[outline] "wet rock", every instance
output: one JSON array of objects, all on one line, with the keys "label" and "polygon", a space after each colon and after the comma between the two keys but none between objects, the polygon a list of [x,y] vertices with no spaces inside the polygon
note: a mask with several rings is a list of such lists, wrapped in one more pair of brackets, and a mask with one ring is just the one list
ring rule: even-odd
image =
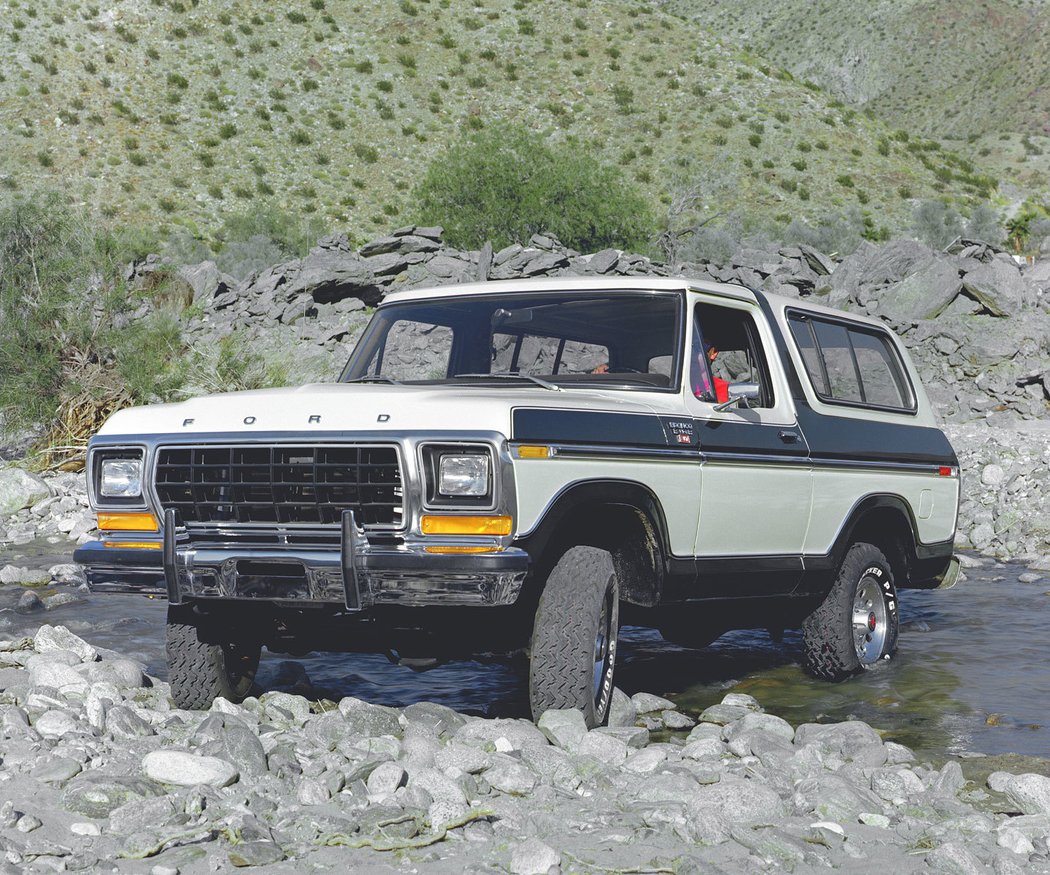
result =
[{"label": "wet rock", "polygon": [[695,721],[687,715],[671,710],[663,710],[660,715],[664,727],[669,730],[676,731],[680,731],[691,730],[695,725]]},{"label": "wet rock", "polygon": [[631,697],[631,700],[639,714],[645,714],[667,710],[676,710],[676,705],[668,699],[648,693],[638,693]]},{"label": "wet rock", "polygon": [[17,603],[15,609],[18,613],[27,614],[44,610],[45,606],[39,595],[31,590],[27,590],[22,594]]},{"label": "wet rock", "polygon": [[795,731],[787,721],[773,715],[761,713],[749,713],[723,727],[722,735],[723,739],[728,742],[740,735],[750,731],[759,730],[769,733],[780,738],[789,743],[794,739]]},{"label": "wet rock", "polygon": [[750,713],[750,709],[739,705],[729,704],[724,702],[709,707],[701,713],[700,718],[701,723],[711,723],[721,725],[729,724],[744,717]]},{"label": "wet rock", "polygon": [[202,784],[215,787],[225,787],[235,782],[239,776],[237,769],[230,763],[214,757],[198,756],[188,752],[173,750],[162,750],[149,753],[143,758],[142,765],[144,775],[161,784],[190,787]]}]

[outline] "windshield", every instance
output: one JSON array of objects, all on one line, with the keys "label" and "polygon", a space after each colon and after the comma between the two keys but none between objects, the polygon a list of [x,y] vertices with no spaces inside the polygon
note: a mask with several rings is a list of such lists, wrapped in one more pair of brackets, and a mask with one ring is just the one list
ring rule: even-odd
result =
[{"label": "windshield", "polygon": [[421,300],[382,307],[375,315],[343,373],[342,381],[420,383],[492,382],[513,379],[556,386],[594,385],[665,389],[677,386],[682,294],[670,292],[555,292],[499,295],[491,293],[472,297]]}]

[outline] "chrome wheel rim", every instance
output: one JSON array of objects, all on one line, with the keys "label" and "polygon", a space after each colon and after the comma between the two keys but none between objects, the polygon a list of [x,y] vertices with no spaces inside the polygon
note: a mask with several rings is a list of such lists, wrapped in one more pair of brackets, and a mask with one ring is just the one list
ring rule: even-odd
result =
[{"label": "chrome wheel rim", "polygon": [[611,602],[616,594],[610,592],[603,600],[595,638],[593,654],[593,672],[592,695],[596,711],[602,712],[607,695],[611,692],[611,684],[608,680],[614,666],[617,632],[616,613]]},{"label": "chrome wheel rim", "polygon": [[882,658],[888,633],[889,619],[888,610],[880,584],[874,578],[864,577],[858,586],[854,600],[852,614],[852,625],[856,652],[861,665],[872,665]]}]

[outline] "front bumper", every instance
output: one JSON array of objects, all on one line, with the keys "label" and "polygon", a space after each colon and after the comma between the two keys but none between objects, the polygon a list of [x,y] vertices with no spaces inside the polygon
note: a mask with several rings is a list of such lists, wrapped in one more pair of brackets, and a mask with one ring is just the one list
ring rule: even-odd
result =
[{"label": "front bumper", "polygon": [[200,599],[273,601],[290,604],[337,604],[355,612],[381,603],[414,606],[497,606],[515,603],[529,567],[529,555],[516,547],[488,553],[429,553],[422,545],[400,546],[372,545],[348,512],[344,515],[339,549],[291,546],[256,546],[191,542],[185,531],[180,532],[170,517],[165,520],[163,543],[156,544],[160,549],[112,547],[102,542],[91,542],[74,551],[74,561],[84,566],[89,587],[96,592],[130,592],[165,596],[174,604]]}]

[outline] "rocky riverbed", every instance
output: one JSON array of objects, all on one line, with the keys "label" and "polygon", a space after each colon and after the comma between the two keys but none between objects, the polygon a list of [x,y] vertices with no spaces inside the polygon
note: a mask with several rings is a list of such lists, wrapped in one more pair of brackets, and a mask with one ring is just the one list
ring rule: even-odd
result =
[{"label": "rocky riverbed", "polygon": [[617,693],[609,727],[588,732],[577,712],[550,711],[535,724],[525,720],[472,718],[428,702],[395,709],[348,697],[336,704],[273,691],[238,706],[220,699],[208,713],[174,709],[165,683],[145,675],[141,664],[95,647],[60,626],[43,625],[33,637],[0,642],[0,833],[5,871],[213,872],[254,865],[274,871],[302,871],[321,866],[357,871],[510,872],[664,872],[843,871],[1050,872],[1050,776],[996,772],[973,782],[954,760],[935,770],[861,721],[791,726],[746,694],[731,694],[693,719],[656,695]]}]

